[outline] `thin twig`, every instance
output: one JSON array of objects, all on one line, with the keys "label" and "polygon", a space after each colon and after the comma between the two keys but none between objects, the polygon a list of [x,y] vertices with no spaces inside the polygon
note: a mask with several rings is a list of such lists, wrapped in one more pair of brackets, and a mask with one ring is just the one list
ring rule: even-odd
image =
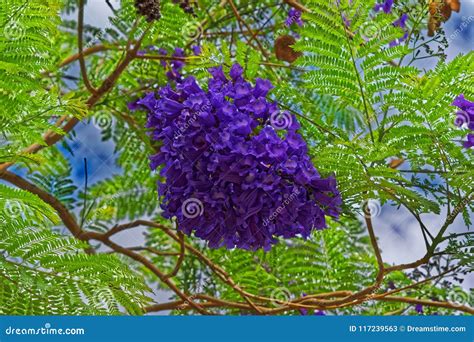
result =
[{"label": "thin twig", "polygon": [[79,0],[78,9],[78,29],[77,29],[79,57],[80,70],[84,84],[89,91],[93,94],[97,91],[92,85],[89,80],[87,74],[87,70],[84,58],[83,49],[83,35],[84,13],[84,0]]}]

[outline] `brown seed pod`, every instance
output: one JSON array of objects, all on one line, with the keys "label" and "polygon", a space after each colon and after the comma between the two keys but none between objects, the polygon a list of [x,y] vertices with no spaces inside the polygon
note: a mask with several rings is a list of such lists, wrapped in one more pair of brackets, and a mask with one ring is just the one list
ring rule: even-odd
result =
[{"label": "brown seed pod", "polygon": [[399,168],[398,167],[402,164],[403,164],[405,160],[404,159],[396,158],[390,161],[388,166],[393,169]]},{"label": "brown seed pod", "polygon": [[282,35],[275,40],[274,46],[276,58],[279,60],[286,61],[292,64],[296,59],[302,55],[302,53],[294,50],[291,46],[296,43],[295,38],[289,35]]},{"label": "brown seed pod", "polygon": [[459,12],[460,10],[460,0],[430,0],[429,7],[429,13],[428,32],[428,36],[434,36],[435,32],[440,28],[442,22],[446,22],[450,18],[452,11]]},{"label": "brown seed pod", "polygon": [[160,1],[158,0],[135,0],[135,9],[136,7],[138,13],[146,18],[148,22],[151,22],[155,20],[159,20],[161,18],[160,7]]}]

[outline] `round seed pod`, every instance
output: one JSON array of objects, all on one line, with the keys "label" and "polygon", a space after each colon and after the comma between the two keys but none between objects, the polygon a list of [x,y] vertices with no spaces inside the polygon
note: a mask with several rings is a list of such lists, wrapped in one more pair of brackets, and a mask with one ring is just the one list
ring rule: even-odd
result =
[{"label": "round seed pod", "polygon": [[293,63],[296,59],[302,55],[302,53],[294,50],[292,47],[296,42],[296,40],[293,36],[289,35],[282,35],[276,39],[274,44],[275,54],[277,59],[291,63]]},{"label": "round seed pod", "polygon": [[135,8],[137,9],[137,13],[142,16],[146,17],[147,21],[151,22],[155,20],[159,20],[161,18],[160,5],[160,1],[158,0],[135,0]]}]

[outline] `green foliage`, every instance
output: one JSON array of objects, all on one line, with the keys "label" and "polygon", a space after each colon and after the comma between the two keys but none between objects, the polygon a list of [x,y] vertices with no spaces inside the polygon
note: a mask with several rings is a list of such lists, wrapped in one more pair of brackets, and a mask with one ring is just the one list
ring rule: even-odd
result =
[{"label": "green foliage", "polygon": [[29,192],[11,189],[2,185],[0,201],[2,224],[2,233],[0,237],[0,249],[2,253],[0,260],[0,313],[11,315],[80,314],[119,314],[123,312],[131,314],[141,314],[149,299],[146,295],[148,288],[138,275],[130,271],[116,256],[107,254],[84,254],[86,244],[71,237],[66,237],[51,231],[51,221],[58,222],[54,210]]}]

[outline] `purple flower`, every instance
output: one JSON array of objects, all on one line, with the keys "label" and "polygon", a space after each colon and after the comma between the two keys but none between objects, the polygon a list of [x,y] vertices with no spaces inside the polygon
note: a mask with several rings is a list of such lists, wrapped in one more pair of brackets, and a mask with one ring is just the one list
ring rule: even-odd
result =
[{"label": "purple flower", "polygon": [[[399,19],[395,20],[392,24],[393,24],[393,26],[402,28],[404,32],[403,36],[389,43],[389,46],[392,47],[399,45],[403,42],[408,38],[408,32],[407,28],[406,23],[408,19],[408,15],[405,13],[401,15]],[[392,0],[385,0],[383,3],[379,3],[374,6],[374,11],[378,12],[382,11],[386,14],[388,14],[392,13],[392,9],[394,1]]]},{"label": "purple flower", "polygon": [[[469,129],[474,131],[474,103],[466,99],[463,94],[461,94],[450,104],[457,107],[460,109],[456,114],[455,125],[459,127],[465,126]],[[470,133],[467,136],[467,140],[462,144],[466,148],[470,148],[474,146],[474,134]]]},{"label": "purple flower", "polygon": [[422,304],[416,304],[415,307],[415,311],[420,314],[423,314],[423,308]]},{"label": "purple flower", "polygon": [[321,310],[319,310],[315,312],[314,315],[319,316],[326,316],[325,312]]},{"label": "purple flower", "polygon": [[374,10],[378,12],[379,11],[383,10],[383,12],[387,14],[391,13],[392,8],[394,1],[392,0],[386,0],[382,3],[379,3],[374,6]]},{"label": "purple flower", "polygon": [[303,24],[303,20],[302,22],[301,15],[302,15],[301,11],[291,8],[288,13],[287,19],[285,21],[285,25],[289,27],[290,26],[294,23],[296,23],[298,26],[302,26]]},{"label": "purple flower", "polygon": [[191,48],[193,52],[193,53],[195,56],[199,56],[200,55],[202,51],[201,52],[201,47],[198,45],[193,45]]},{"label": "purple flower", "polygon": [[465,148],[469,148],[474,147],[474,134],[469,133],[467,136],[467,141],[464,142],[463,145]]},{"label": "purple flower", "polygon": [[[168,86],[149,94],[135,103],[148,110],[148,120],[147,127],[151,129],[150,138],[161,143],[160,152],[150,157],[152,169],[159,169],[162,179],[158,187],[164,218],[176,217],[179,230],[207,241],[210,248],[226,247],[254,250],[261,248],[269,250],[279,237],[288,238],[299,236],[307,238],[313,229],[323,229],[327,227],[325,216],[338,217],[342,200],[333,177],[323,178],[313,165],[307,153],[306,143],[298,132],[299,126],[294,115],[278,112],[278,105],[265,97],[272,86],[268,80],[257,79],[255,87],[243,78],[243,68],[239,65],[233,65],[228,79],[221,67],[209,69],[211,76],[208,82],[208,91],[203,90],[192,76],[177,83],[175,90]],[[284,127],[275,125],[275,115],[284,116],[290,122]],[[282,134],[277,134],[277,130],[282,130]]]},{"label": "purple flower", "polygon": [[393,25],[396,27],[406,28],[406,22],[408,18],[408,16],[405,12],[399,19],[393,22]]},{"label": "purple flower", "polygon": [[[299,310],[302,316],[303,315],[307,315],[308,313],[308,309],[304,308],[300,308]],[[306,293],[302,293],[302,297],[306,297],[307,295]]]},{"label": "purple flower", "polygon": [[399,19],[393,22],[393,24],[395,27],[399,27],[403,29],[404,33],[404,35],[402,37],[390,42],[389,46],[391,47],[396,46],[405,41],[408,37],[408,31],[406,25],[406,23],[408,19],[408,15],[404,13]]}]

